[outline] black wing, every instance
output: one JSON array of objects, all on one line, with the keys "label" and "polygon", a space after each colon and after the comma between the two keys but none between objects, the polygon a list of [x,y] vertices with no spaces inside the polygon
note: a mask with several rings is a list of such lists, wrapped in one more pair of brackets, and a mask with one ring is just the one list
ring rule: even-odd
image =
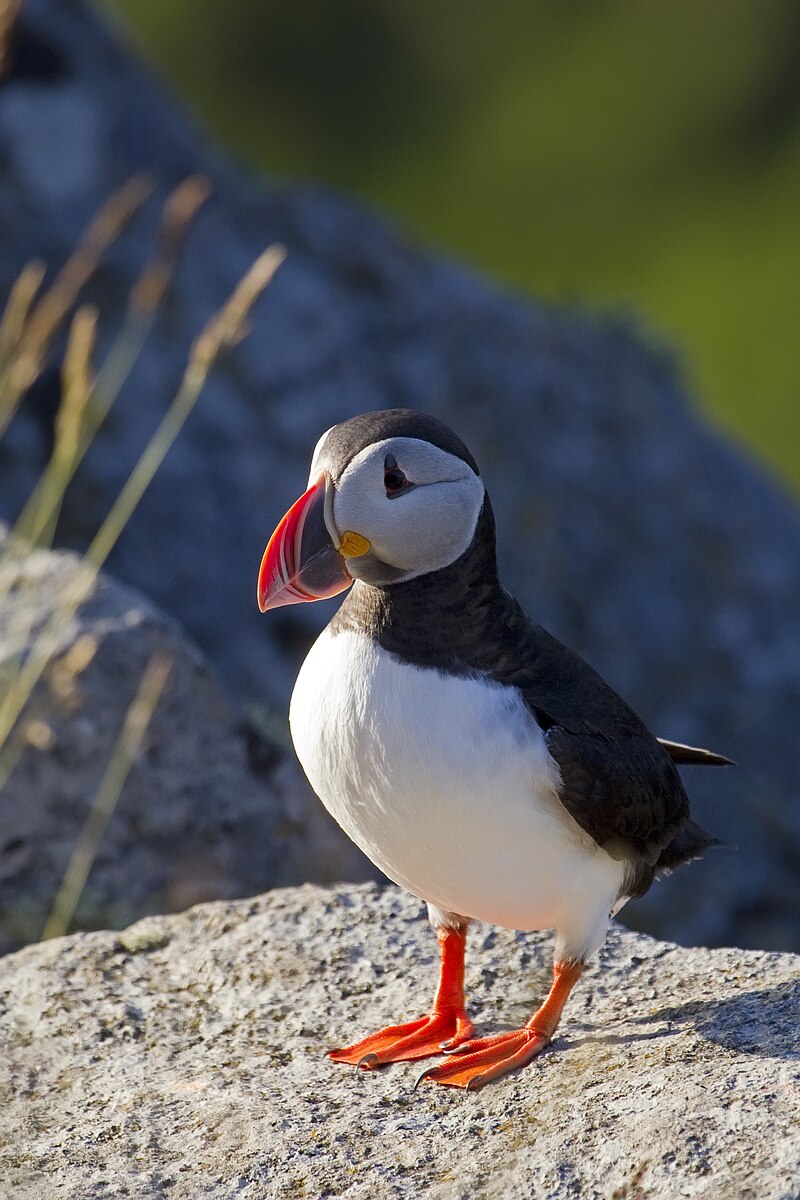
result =
[{"label": "black wing", "polygon": [[[634,712],[590,666],[541,627],[529,620],[513,600],[505,621],[508,638],[504,653],[492,673],[498,680],[516,686],[543,731],[548,748],[559,767],[563,783],[560,801],[585,832],[613,853],[632,855],[653,865],[689,819],[689,803],[669,749],[660,744]],[[517,665],[509,667],[513,656]]]},{"label": "black wing", "polygon": [[556,724],[544,731],[548,750],[559,766],[563,784],[560,801],[578,824],[599,844],[616,855],[630,855],[631,851],[651,864],[655,864],[666,846],[671,842],[689,817],[689,802],[669,755],[658,751],[658,744],[647,736],[625,735],[609,741],[597,734],[573,734]]}]

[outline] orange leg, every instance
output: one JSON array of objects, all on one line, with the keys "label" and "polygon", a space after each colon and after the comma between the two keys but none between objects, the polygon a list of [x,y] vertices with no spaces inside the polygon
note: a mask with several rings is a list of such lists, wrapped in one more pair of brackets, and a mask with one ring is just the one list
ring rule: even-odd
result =
[{"label": "orange leg", "polygon": [[579,963],[554,963],[553,982],[547,999],[522,1029],[489,1037],[474,1039],[463,1044],[453,1053],[449,1061],[423,1072],[417,1082],[430,1081],[471,1090],[477,1090],[515,1069],[524,1066],[540,1053],[551,1041],[569,994],[582,973],[583,965]]},{"label": "orange leg", "polygon": [[335,1061],[370,1069],[392,1062],[428,1057],[456,1047],[470,1037],[473,1027],[465,1011],[464,992],[464,963],[466,927],[458,929],[442,929],[437,932],[441,953],[440,977],[431,1012],[428,1016],[406,1024],[389,1026],[352,1045],[329,1052],[329,1057]]}]

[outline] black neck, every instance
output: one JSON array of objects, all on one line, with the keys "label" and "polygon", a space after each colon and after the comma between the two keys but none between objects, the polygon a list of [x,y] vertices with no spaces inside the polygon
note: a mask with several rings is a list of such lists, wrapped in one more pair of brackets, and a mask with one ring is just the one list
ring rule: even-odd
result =
[{"label": "black neck", "polygon": [[378,641],[383,648],[412,663],[460,673],[466,669],[481,669],[481,647],[485,644],[487,632],[504,614],[510,599],[500,585],[496,567],[494,518],[487,495],[477,524],[473,541],[465,553],[450,566],[401,583],[378,587],[356,581],[330,626],[333,633],[350,630],[367,633]]}]

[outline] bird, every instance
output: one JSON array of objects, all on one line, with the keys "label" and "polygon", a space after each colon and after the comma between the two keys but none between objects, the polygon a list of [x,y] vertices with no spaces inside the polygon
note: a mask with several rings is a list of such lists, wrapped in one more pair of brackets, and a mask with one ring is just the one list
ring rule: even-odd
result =
[{"label": "bird", "polygon": [[[410,1022],[391,1025],[328,1054],[333,1061],[372,1070],[394,1062],[444,1056],[416,1080],[474,1091],[530,1063],[551,1043],[569,994],[605,938],[610,920],[628,900],[643,895],[655,880],[719,842],[692,820],[678,764],[727,765],[732,760],[708,750],[654,737],[637,715],[589,664],[530,618],[498,579],[493,509],[476,461],[461,439],[443,422],[418,410],[395,408],[360,414],[327,429],[314,449],[307,489],[282,518],[268,542],[259,570],[257,596],[261,612],[349,592],[301,665],[290,702],[289,723],[296,753],[313,790],[347,835],[386,876],[424,902],[440,947],[439,976],[430,1012]],[[475,919],[516,930],[554,931],[552,986],[540,1007],[520,1029],[477,1038],[466,1009],[464,985],[466,934]]]}]

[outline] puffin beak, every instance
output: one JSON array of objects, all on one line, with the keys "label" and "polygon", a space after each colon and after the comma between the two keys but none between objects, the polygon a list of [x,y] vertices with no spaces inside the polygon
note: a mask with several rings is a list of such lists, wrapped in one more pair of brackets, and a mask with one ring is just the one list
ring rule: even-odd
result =
[{"label": "puffin beak", "polygon": [[369,541],[352,532],[339,537],[332,519],[332,485],[327,475],[323,472],[314,483],[292,506],[282,519],[272,535],[263,556],[258,578],[257,598],[261,612],[292,604],[330,598],[350,586],[352,577],[346,566],[345,556],[356,556],[369,550]]}]

